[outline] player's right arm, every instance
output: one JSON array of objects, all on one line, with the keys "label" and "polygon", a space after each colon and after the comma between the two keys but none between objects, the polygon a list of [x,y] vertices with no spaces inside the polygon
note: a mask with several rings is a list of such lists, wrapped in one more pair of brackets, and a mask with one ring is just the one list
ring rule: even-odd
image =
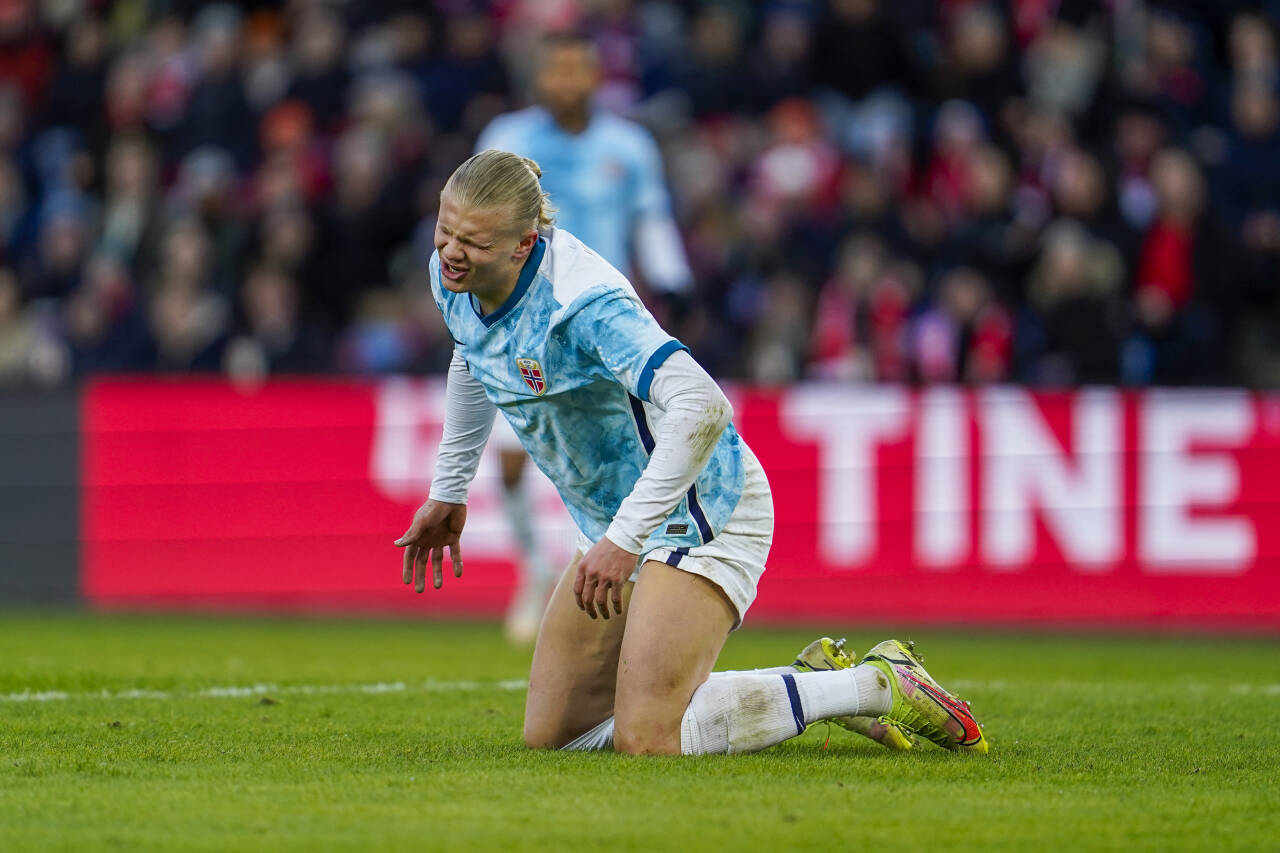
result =
[{"label": "player's right arm", "polygon": [[402,579],[405,584],[414,583],[415,592],[424,592],[427,563],[432,564],[434,588],[441,588],[443,581],[443,559],[445,548],[449,550],[455,578],[461,576],[463,564],[460,546],[460,536],[466,520],[466,503],[469,486],[475,475],[496,411],[479,381],[472,377],[464,361],[455,351],[448,373],[443,433],[428,499],[417,511],[409,528],[394,544],[404,549]]}]

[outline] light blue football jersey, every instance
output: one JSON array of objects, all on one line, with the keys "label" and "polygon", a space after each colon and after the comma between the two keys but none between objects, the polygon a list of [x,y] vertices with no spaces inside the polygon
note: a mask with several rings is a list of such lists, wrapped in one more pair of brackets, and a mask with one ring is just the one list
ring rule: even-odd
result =
[{"label": "light blue football jersey", "polygon": [[[577,527],[592,541],[599,541],[646,466],[663,413],[648,400],[655,370],[673,353],[687,348],[660,328],[623,275],[569,232],[554,228],[537,242],[508,301],[483,317],[474,296],[446,291],[441,280],[438,252],[430,258],[431,290],[460,356],[512,427],[532,459],[556,486]],[[720,533],[738,503],[744,480],[741,440],[732,424],[726,428],[703,471],[676,508],[645,542],[644,550],[698,546]]]},{"label": "light blue football jersey", "polygon": [[633,236],[637,220],[646,216],[672,216],[658,147],[649,132],[638,124],[604,111],[595,111],[583,132],[573,135],[560,127],[545,108],[536,106],[495,117],[480,135],[475,150],[495,149],[512,152],[536,161],[542,169],[541,185],[557,209],[556,224],[574,234],[619,270],[629,271]]}]

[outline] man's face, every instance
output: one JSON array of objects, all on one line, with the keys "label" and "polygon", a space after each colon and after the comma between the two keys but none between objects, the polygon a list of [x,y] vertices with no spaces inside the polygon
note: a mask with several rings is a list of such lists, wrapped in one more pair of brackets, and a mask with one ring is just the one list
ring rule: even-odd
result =
[{"label": "man's face", "polygon": [[574,44],[561,44],[549,48],[540,65],[538,76],[538,88],[544,104],[554,113],[558,114],[579,111],[586,107],[599,82],[599,73],[595,57],[588,46]]},{"label": "man's face", "polygon": [[501,301],[518,278],[520,267],[537,238],[536,230],[523,231],[513,223],[510,211],[505,208],[473,208],[460,205],[447,190],[442,195],[434,236],[435,245],[440,255],[442,283],[445,288],[456,293],[473,293],[483,302]]}]

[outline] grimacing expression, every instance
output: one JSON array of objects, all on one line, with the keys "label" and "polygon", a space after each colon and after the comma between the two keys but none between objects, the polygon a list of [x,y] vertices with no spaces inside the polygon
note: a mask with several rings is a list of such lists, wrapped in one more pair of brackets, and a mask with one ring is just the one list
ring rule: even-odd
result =
[{"label": "grimacing expression", "polygon": [[512,221],[511,212],[507,207],[489,208],[469,207],[459,204],[447,190],[442,195],[434,236],[434,243],[440,257],[442,285],[454,293],[473,293],[483,302],[490,301],[514,285],[521,266],[537,236],[536,231],[522,229]]}]

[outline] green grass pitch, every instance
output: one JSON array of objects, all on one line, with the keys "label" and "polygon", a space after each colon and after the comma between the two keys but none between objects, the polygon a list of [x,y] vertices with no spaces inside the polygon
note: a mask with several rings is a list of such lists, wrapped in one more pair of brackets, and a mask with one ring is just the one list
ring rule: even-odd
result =
[{"label": "green grass pitch", "polygon": [[[934,675],[971,700],[993,743],[989,758],[955,755],[929,747],[898,756],[837,729],[824,750],[824,726],[758,755],[729,757],[649,758],[525,751],[519,738],[528,654],[509,651],[493,626],[415,622],[193,618],[0,613],[0,850],[531,850],[855,850],[1280,850],[1280,640],[1156,638],[912,632]],[[719,665],[731,669],[785,663],[811,637],[841,630],[824,624],[811,631],[744,630],[730,639]],[[888,633],[846,626],[851,645],[864,649]]]}]

